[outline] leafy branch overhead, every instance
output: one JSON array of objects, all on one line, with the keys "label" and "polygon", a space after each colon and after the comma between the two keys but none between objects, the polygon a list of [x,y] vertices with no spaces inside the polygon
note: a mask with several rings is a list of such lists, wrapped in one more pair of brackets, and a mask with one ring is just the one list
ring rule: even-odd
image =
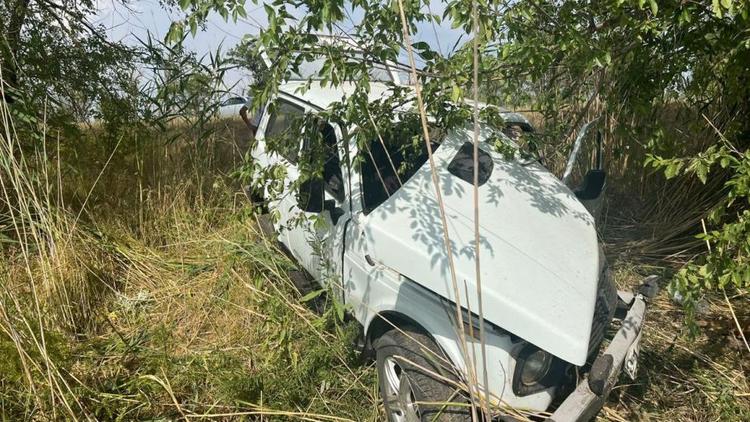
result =
[{"label": "leafy branch overhead", "polygon": [[[479,73],[482,100],[491,104],[529,108],[540,113],[545,123],[540,141],[551,154],[568,148],[570,137],[586,116],[605,115],[607,136],[629,142],[611,148],[614,159],[631,145],[645,148],[650,153],[645,164],[663,169],[667,177],[697,176],[704,184],[711,179],[723,179],[723,199],[711,208],[706,233],[701,235],[710,247],[681,269],[672,287],[695,298],[707,290],[727,287],[746,288],[750,279],[748,193],[750,114],[750,6],[746,1],[714,0],[708,4],[697,2],[661,2],[654,0],[607,0],[600,2],[522,0],[515,2],[478,1]],[[306,61],[323,60],[319,73],[310,76],[307,83],[339,84],[350,80],[356,87],[355,93],[332,106],[327,112],[334,121],[345,121],[358,128],[363,139],[375,136],[375,124],[391,121],[393,111],[404,105],[400,87],[392,86],[394,96],[377,104],[368,103],[372,66],[401,59],[406,48],[398,12],[398,2],[325,0],[277,0],[263,4],[268,23],[252,41],[254,52],[265,51],[273,63],[254,92],[261,102],[273,97],[276,88]],[[419,76],[428,113],[445,129],[461,124],[470,116],[468,107],[460,101],[469,91],[473,52],[468,42],[443,51],[418,41],[411,46],[422,61]],[[463,42],[472,39],[471,1],[448,1],[439,7],[427,1],[404,1],[408,30],[415,34],[418,25],[447,23],[464,32]],[[194,0],[181,3],[186,19],[174,25],[167,39],[179,39],[185,26],[194,33],[212,11],[232,20],[242,15],[243,2]],[[315,33],[345,33],[356,40],[356,56],[343,44],[321,44]],[[674,131],[667,110],[696,117],[680,119],[688,123]],[[669,159],[685,149],[693,156]],[[692,148],[675,148],[693,141]],[[443,9],[442,16],[431,13]]]}]

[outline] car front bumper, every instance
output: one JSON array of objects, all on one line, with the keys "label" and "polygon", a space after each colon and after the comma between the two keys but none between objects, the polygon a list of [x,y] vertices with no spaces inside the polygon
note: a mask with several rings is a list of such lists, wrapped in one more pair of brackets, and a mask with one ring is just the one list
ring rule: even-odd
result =
[{"label": "car front bumper", "polygon": [[639,341],[642,328],[645,320],[646,300],[655,296],[658,289],[657,280],[649,276],[639,288],[639,293],[618,292],[619,299],[627,308],[627,314],[622,320],[621,328],[617,332],[608,347],[594,362],[590,371],[578,385],[574,391],[567,397],[547,420],[557,422],[587,421],[593,418],[602,408],[609,393],[616,383],[622,371],[631,348]]}]

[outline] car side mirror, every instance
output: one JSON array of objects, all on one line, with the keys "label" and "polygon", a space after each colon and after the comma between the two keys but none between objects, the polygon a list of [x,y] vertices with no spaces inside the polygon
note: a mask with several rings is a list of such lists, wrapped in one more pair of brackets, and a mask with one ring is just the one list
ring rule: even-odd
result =
[{"label": "car side mirror", "polygon": [[575,190],[575,194],[580,201],[589,201],[594,200],[600,197],[604,189],[606,182],[606,173],[603,169],[603,152],[602,135],[601,130],[598,130],[596,138],[596,168],[588,171],[585,175],[582,184]]},{"label": "car side mirror", "polygon": [[588,171],[584,177],[582,184],[575,190],[575,194],[578,199],[584,201],[597,199],[602,194],[606,180],[606,172],[599,169],[594,169]]},{"label": "car side mirror", "polygon": [[306,212],[317,213],[321,212],[324,208],[324,183],[322,179],[318,178],[313,178],[305,180],[301,183],[296,196],[298,205],[301,210]]}]

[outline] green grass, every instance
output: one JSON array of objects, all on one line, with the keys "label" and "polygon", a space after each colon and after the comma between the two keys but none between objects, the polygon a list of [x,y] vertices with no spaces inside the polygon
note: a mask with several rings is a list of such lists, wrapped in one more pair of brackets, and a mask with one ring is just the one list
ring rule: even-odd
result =
[{"label": "green grass", "polygon": [[[195,245],[189,250],[182,246],[179,254],[145,249],[131,255],[130,259],[147,254],[153,261],[132,270],[153,274],[153,282],[146,286],[134,283],[123,291],[108,309],[107,319],[111,322],[111,329],[78,345],[75,352],[84,358],[79,360],[76,377],[86,386],[109,398],[100,405],[92,396],[89,406],[97,417],[108,419],[119,417],[134,418],[177,417],[181,414],[234,413],[253,410],[262,404],[264,408],[305,413],[351,415],[372,413],[375,409],[370,399],[364,402],[336,400],[336,393],[348,389],[362,398],[362,385],[356,383],[347,375],[356,362],[348,345],[351,330],[347,326],[331,321],[323,321],[328,330],[320,330],[307,323],[319,323],[321,317],[296,304],[299,297],[287,280],[262,278],[263,271],[279,271],[290,265],[281,254],[265,255],[261,269],[252,247],[258,240],[252,237],[253,228],[237,220],[224,227],[215,227],[183,241]],[[173,405],[172,394],[180,407]]]}]

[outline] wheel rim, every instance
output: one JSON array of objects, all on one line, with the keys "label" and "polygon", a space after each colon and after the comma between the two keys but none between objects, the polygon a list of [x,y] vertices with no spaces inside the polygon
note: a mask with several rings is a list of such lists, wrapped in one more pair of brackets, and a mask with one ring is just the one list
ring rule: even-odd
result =
[{"label": "wheel rim", "polygon": [[389,414],[391,422],[420,422],[419,410],[415,398],[414,393],[407,375],[394,357],[386,357],[384,364],[384,372],[385,378],[384,383],[386,406],[386,410]]}]

